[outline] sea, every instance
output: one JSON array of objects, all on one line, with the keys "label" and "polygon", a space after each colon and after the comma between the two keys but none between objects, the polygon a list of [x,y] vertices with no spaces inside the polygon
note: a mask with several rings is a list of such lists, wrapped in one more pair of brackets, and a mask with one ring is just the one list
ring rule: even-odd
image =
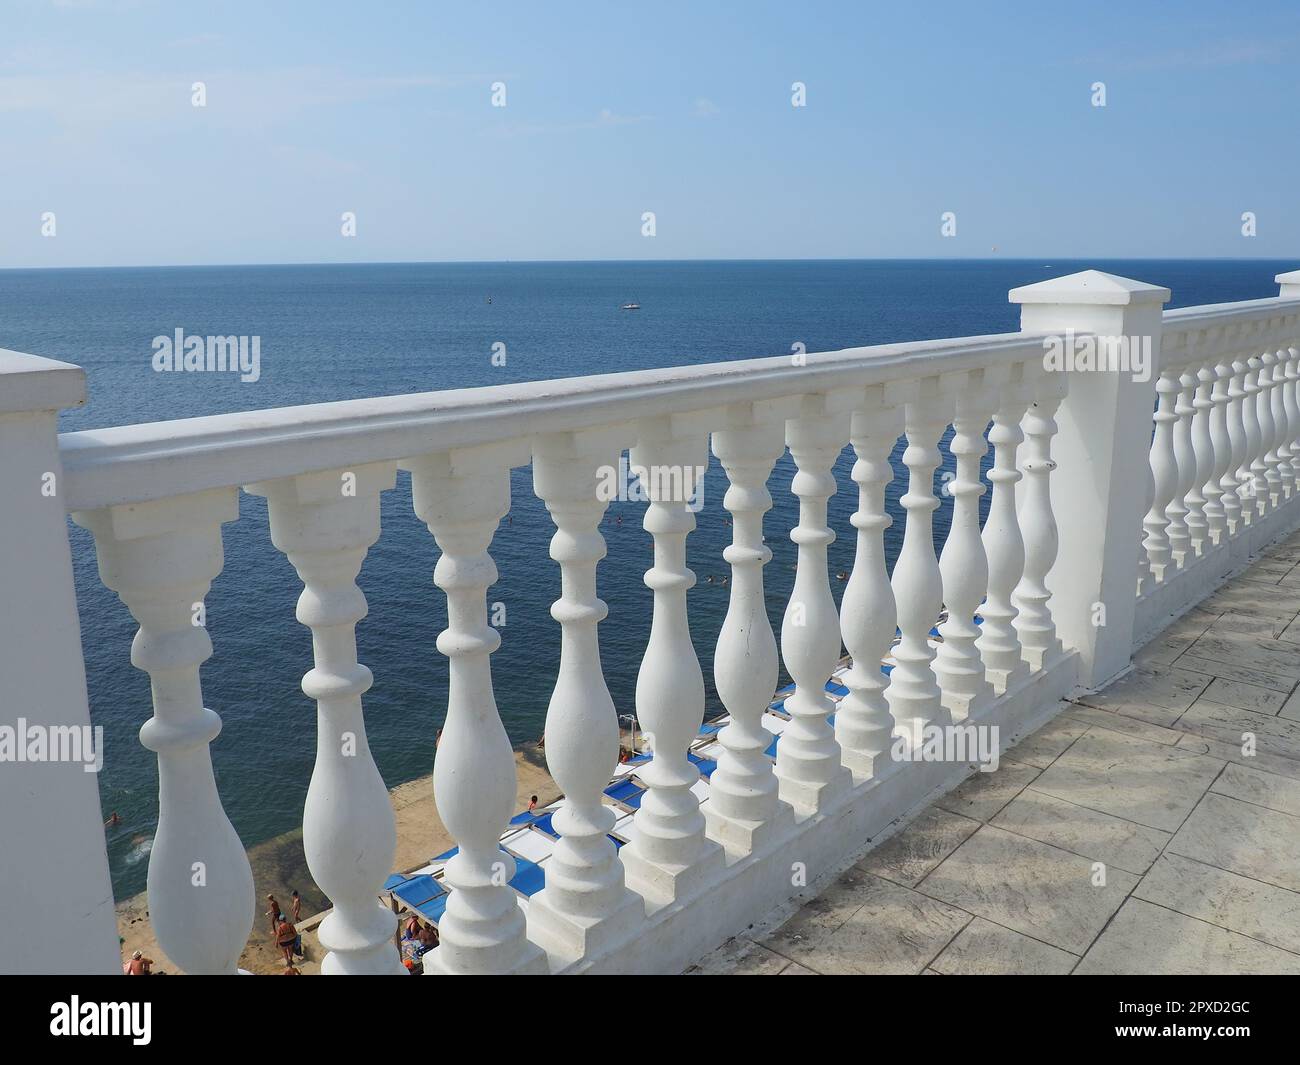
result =
[{"label": "sea", "polygon": [[[1274,276],[1295,262],[1252,260],[997,260],[592,262],[234,266],[0,271],[0,347],[72,362],[86,369],[88,402],[60,417],[64,431],[310,403],[703,363],[873,344],[1014,331],[1019,320],[1008,289],[1091,267],[1169,287],[1176,306],[1276,296]],[[225,723],[210,749],[222,802],[246,847],[299,828],[314,757],[315,706],[299,689],[311,659],[311,633],[294,619],[300,580],[269,539],[265,499],[241,494],[241,519],[224,527],[225,565],[205,601],[214,654],[201,670],[204,701]],[[358,651],[376,678],[364,701],[370,745],[389,788],[432,772],[437,732],[446,714],[448,665],[434,643],[446,623],[445,595],[431,582],[438,547],[412,511],[409,476],[400,473],[396,488],[382,497],[382,537],[370,552],[358,579],[371,608],[358,627]],[[69,524],[92,720],[104,728],[105,758],[99,781],[104,817],[116,810],[124,824],[107,836],[113,886],[119,900],[143,890],[157,812],[156,757],[138,743],[138,730],[151,714],[149,679],[128,660],[135,622],[98,579],[92,537]],[[559,594],[559,568],[547,555],[552,526],[525,467],[513,473],[511,516],[502,522],[491,548],[501,579],[490,591],[503,640],[491,663],[499,713],[514,744],[529,743],[541,735],[558,662],[559,628],[548,609]],[[652,598],[641,578],[651,563],[651,540],[641,527],[644,503],[615,501],[601,526],[609,546],[598,584],[610,614],[599,630],[605,678],[620,715],[634,714],[636,676],[649,631]],[[725,476],[712,459],[687,559],[698,579],[689,597],[691,631],[706,680],[709,717],[723,711],[712,685],[712,654],[727,605]],[[233,374],[156,372],[153,338],[185,334],[260,337],[260,376],[253,382]],[[789,490],[794,467],[787,454],[770,480],[768,607],[776,632],[793,583],[797,502]],[[851,448],[841,456],[829,520],[838,537],[828,550],[831,586],[838,602],[853,560]],[[890,566],[901,543],[904,475],[898,448],[886,503],[895,523],[885,534]],[[945,536],[952,502],[944,497],[935,517],[936,544]]]}]

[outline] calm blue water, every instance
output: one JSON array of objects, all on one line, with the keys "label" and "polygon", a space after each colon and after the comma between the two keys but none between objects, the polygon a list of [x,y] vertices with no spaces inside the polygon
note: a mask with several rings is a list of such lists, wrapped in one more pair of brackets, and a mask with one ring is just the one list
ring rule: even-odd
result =
[{"label": "calm blue water", "polygon": [[[0,346],[78,363],[87,371],[90,402],[62,419],[66,430],[295,404],[789,353],[797,341],[813,352],[856,345],[1015,330],[1019,310],[1007,303],[1007,289],[1089,266],[1166,285],[1178,306],[1276,295],[1272,277],[1294,262],[1148,260],[1137,262],[732,262],[308,266],[0,271]],[[202,671],[205,700],[225,721],[211,751],[225,807],[247,846],[298,826],[314,755],[314,706],[299,690],[301,675],[310,667],[311,635],[293,619],[299,579],[269,541],[264,500],[243,496],[241,521],[225,527],[226,565],[206,601],[215,654]],[[371,611],[358,630],[359,657],[374,670],[375,685],[365,699],[370,743],[390,787],[432,770],[435,732],[445,715],[447,666],[433,644],[446,619],[443,595],[431,582],[438,549],[411,510],[409,478],[403,475],[383,504],[384,532],[360,574]],[[109,852],[118,897],[142,891],[156,810],[156,766],[135,735],[151,712],[147,677],[128,663],[134,626],[124,607],[98,583],[90,535],[71,527],[93,721],[105,727],[106,759],[100,782],[104,810],[121,812],[126,827],[110,837]],[[558,594],[558,569],[546,556],[552,524],[532,492],[530,470],[515,471],[513,519],[501,525],[492,550],[502,578],[489,595],[508,609],[494,671],[498,704],[513,742],[539,736],[557,664],[559,633],[547,610]],[[640,529],[641,504],[615,503],[604,524],[610,554],[601,571],[601,592],[611,611],[600,633],[607,680],[620,714],[633,711],[636,671],[649,629],[651,595],[640,579],[650,562],[650,537]],[[731,534],[721,502],[726,479],[713,463],[688,558],[700,581],[691,595],[692,627],[707,679],[728,592],[705,578],[727,572],[720,555]],[[181,327],[188,333],[261,335],[262,376],[255,384],[216,374],[159,374],[151,369],[151,339]],[[776,469],[768,528],[774,559],[767,571],[770,613],[777,629],[793,579],[794,548],[786,534],[797,518],[788,456]],[[853,538],[848,518],[856,504],[845,455],[830,517],[840,539],[829,549],[831,574],[852,568]],[[889,488],[891,561],[901,535],[898,478]],[[507,344],[507,366],[491,365],[492,344]],[[935,514],[938,539],[946,532],[950,500]],[[620,312],[619,305],[634,299],[640,312]],[[710,713],[720,710],[710,686]]]}]

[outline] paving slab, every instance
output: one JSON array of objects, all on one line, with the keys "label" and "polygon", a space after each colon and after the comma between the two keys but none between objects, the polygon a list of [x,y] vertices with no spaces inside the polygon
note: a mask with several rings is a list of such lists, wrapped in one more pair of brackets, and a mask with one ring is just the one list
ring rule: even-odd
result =
[{"label": "paving slab", "polygon": [[989,823],[998,827],[1137,874],[1146,873],[1171,837],[1170,833],[1078,806],[1037,790],[1031,784]]},{"label": "paving slab", "polygon": [[1246,766],[1229,764],[1211,787],[1211,792],[1226,795],[1239,800],[1280,812],[1300,817],[1300,781]]},{"label": "paving slab", "polygon": [[1004,760],[997,771],[990,773],[977,772],[952,791],[935,802],[938,807],[978,821],[986,821],[997,813],[1040,773],[1039,769],[1031,765]]},{"label": "paving slab", "polygon": [[854,867],[860,871],[876,875],[911,888],[980,827],[980,822],[937,807],[930,807],[898,834],[873,850]]},{"label": "paving slab", "polygon": [[[1088,723],[1069,716],[1064,711],[1045,726],[1023,739],[1005,753],[1005,758],[1041,769],[1046,768],[1076,740],[1088,730]],[[1073,705],[1066,703],[1067,708]]]},{"label": "paving slab", "polygon": [[1104,887],[1095,883],[1094,861],[986,824],[917,885],[919,892],[1048,944],[1081,955],[1106,924],[1140,878],[1116,868],[1106,870]]},{"label": "paving slab", "polygon": [[1208,793],[1168,844],[1167,851],[1293,891],[1300,891],[1300,818],[1216,793]]},{"label": "paving slab", "polygon": [[826,914],[808,915],[806,906],[765,941],[768,948],[820,974],[920,974],[971,919],[967,913],[905,887],[865,874],[857,874],[850,891],[855,905],[833,923]]},{"label": "paving slab", "polygon": [[1240,681],[1234,681],[1216,677],[1196,702],[1209,702],[1272,715],[1276,715],[1289,698],[1283,693],[1264,687]]},{"label": "paving slab", "polygon": [[930,971],[942,975],[1067,975],[1079,961],[1078,956],[977,917],[949,945],[933,963]]},{"label": "paving slab", "polygon": [[1187,916],[1140,899],[1129,899],[1075,969],[1075,974],[1164,975],[1239,974],[1300,974],[1300,956],[1296,955],[1210,923]]},{"label": "paving slab", "polygon": [[1243,744],[1247,737],[1254,737],[1256,749],[1292,759],[1300,759],[1300,722],[1246,710],[1209,703],[1198,703],[1181,716],[1177,724],[1180,729],[1235,745]]},{"label": "paving slab", "polygon": [[1162,856],[1134,891],[1134,896],[1300,955],[1300,894],[1173,854]]},{"label": "paving slab", "polygon": [[1225,764],[1218,760],[1181,751],[1175,746],[1156,744],[1100,729],[1090,731],[1036,780],[1036,789],[1071,803],[1168,832],[1177,830]]}]

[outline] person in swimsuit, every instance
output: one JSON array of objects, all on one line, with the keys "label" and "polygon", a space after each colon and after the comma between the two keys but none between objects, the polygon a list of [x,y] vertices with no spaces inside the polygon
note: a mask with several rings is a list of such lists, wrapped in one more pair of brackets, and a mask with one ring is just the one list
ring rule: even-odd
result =
[{"label": "person in swimsuit", "polygon": [[284,955],[286,967],[292,966],[294,948],[298,935],[295,926],[282,915],[276,930],[276,939],[277,945]]},{"label": "person in swimsuit", "polygon": [[151,968],[153,960],[145,957],[139,949],[133,952],[131,961],[127,964],[126,975],[133,976],[144,976],[151,975]]},{"label": "person in swimsuit", "polygon": [[270,923],[270,927],[273,935],[275,934],[277,923],[282,915],[282,908],[273,894],[268,894],[266,897],[268,905],[267,915]]}]

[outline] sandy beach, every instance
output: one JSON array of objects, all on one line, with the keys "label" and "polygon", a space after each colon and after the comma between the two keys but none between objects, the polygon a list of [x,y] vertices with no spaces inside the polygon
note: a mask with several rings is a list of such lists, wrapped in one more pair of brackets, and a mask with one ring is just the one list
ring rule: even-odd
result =
[{"label": "sandy beach", "polygon": [[[299,924],[307,960],[296,965],[303,974],[316,974],[324,952],[315,936],[315,928],[328,911],[329,901],[310,878],[303,850],[301,828],[256,845],[248,850],[259,905],[248,944],[240,957],[240,967],[254,974],[281,974],[284,961],[272,940],[264,897],[271,892],[283,906],[288,906],[291,891],[297,889],[303,898],[303,919]],[[390,789],[397,825],[397,848],[393,871],[409,871],[427,864],[432,857],[449,849],[454,843],[437,814],[431,774]],[[159,948],[149,921],[146,895],[142,893],[117,904],[123,959],[138,949],[155,961],[154,973],[174,973],[178,970]],[[544,752],[531,743],[515,751],[518,784],[515,810],[526,809],[530,795],[538,795],[541,806],[559,799],[561,792],[546,770]]]}]

